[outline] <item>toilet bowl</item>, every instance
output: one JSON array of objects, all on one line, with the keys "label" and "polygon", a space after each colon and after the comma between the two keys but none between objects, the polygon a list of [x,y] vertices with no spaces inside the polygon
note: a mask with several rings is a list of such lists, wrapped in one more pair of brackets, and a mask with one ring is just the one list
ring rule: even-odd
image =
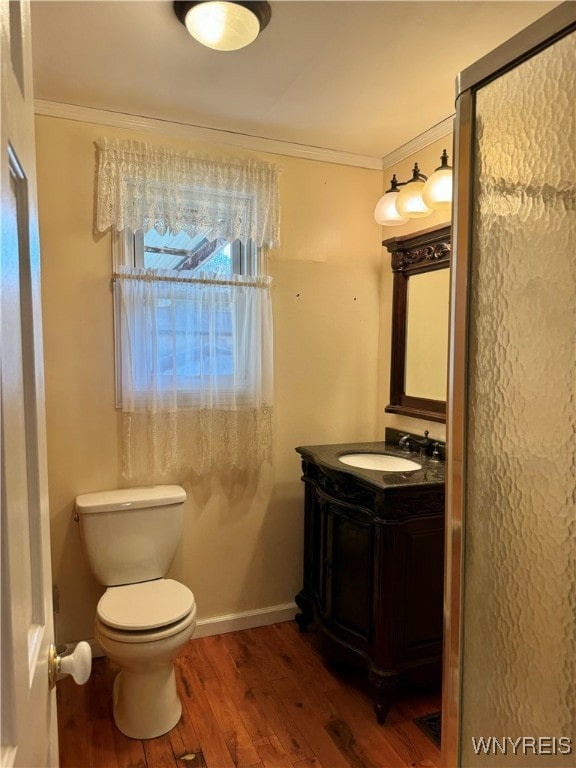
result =
[{"label": "toilet bowl", "polygon": [[86,494],[77,498],[76,505],[84,547],[94,574],[107,588],[97,607],[95,622],[95,637],[106,656],[121,669],[114,681],[113,708],[115,724],[127,736],[137,739],[155,738],[171,730],[181,717],[182,707],[176,688],[173,659],[193,634],[196,623],[196,606],[193,593],[184,585],[172,579],[164,578],[180,537],[185,492],[178,486],[156,486]]},{"label": "toilet bowl", "polygon": [[176,687],[173,659],[192,636],[196,625],[196,607],[193,594],[183,585],[171,580],[160,579],[140,584],[108,588],[98,604],[95,626],[97,641],[108,658],[121,668],[114,681],[113,700],[114,721],[121,732],[132,738],[139,739],[154,738],[172,729],[180,719],[182,708]]}]

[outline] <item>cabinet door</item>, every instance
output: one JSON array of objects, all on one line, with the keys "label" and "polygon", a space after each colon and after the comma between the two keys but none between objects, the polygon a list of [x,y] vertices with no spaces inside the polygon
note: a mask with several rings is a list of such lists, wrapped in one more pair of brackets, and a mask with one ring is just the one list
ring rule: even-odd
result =
[{"label": "cabinet door", "polygon": [[328,617],[330,621],[338,626],[340,637],[345,632],[350,634],[350,640],[358,647],[364,647],[371,641],[372,629],[372,597],[373,593],[374,527],[370,521],[365,522],[356,518],[348,506],[331,503],[326,508],[327,539],[329,546],[329,557],[330,571]]},{"label": "cabinet door", "polygon": [[389,585],[381,617],[381,630],[386,640],[385,644],[395,664],[410,663],[427,658],[440,657],[442,642],[444,545],[444,515],[434,515],[426,518],[407,520],[398,525],[386,526],[385,536],[387,556],[384,560],[384,583]]}]

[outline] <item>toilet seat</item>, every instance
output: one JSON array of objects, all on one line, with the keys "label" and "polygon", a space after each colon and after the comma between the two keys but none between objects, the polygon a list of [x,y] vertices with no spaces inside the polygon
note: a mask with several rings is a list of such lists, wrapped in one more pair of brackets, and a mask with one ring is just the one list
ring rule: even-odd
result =
[{"label": "toilet seat", "polygon": [[193,610],[185,617],[179,621],[170,624],[164,627],[149,630],[133,631],[118,630],[108,626],[97,617],[95,622],[96,632],[96,639],[100,637],[122,643],[153,643],[174,636],[179,633],[184,631],[196,623],[196,605]]},{"label": "toilet seat", "polygon": [[174,635],[190,626],[195,621],[196,607],[193,593],[186,587],[178,582],[168,579],[158,579],[151,581],[113,587],[109,587],[98,603],[96,623],[97,630],[106,637],[122,642],[152,642]]},{"label": "toilet seat", "polygon": [[109,587],[98,603],[97,615],[103,623],[112,628],[128,631],[150,630],[177,622],[189,614],[195,604],[193,593],[185,585],[170,579],[155,579],[155,580],[133,584]]}]

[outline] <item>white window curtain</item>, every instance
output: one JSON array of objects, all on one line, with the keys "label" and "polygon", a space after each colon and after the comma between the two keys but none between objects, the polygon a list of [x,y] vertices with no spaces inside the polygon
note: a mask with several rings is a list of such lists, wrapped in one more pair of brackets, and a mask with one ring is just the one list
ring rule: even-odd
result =
[{"label": "white window curtain", "polygon": [[153,228],[163,235],[168,230],[175,234],[184,229],[191,236],[200,231],[210,239],[223,238],[231,242],[238,239],[245,243],[250,239],[259,247],[277,247],[279,243],[279,221],[278,168],[272,164],[253,161],[223,161],[194,156],[188,153],[176,153],[168,149],[133,141],[101,138],[96,141],[98,156],[98,182],[96,227],[100,232],[110,228],[148,231]]},{"label": "white window curtain", "polygon": [[[115,278],[116,319],[119,324],[121,343],[120,363],[123,436],[123,475],[133,482],[151,482],[236,469],[253,470],[271,459],[273,382],[270,278],[233,275],[224,279],[178,271],[141,269],[126,266],[118,269]],[[182,230],[231,239],[252,238],[259,246],[278,243],[277,171],[265,164],[242,166],[201,160],[142,145],[99,140],[98,228]]]}]

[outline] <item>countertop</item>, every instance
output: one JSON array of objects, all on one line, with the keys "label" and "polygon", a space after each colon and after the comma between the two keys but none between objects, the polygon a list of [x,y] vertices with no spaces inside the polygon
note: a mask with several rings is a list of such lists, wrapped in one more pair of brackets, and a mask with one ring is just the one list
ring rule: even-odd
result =
[{"label": "countertop", "polygon": [[[407,452],[399,448],[396,443],[383,442],[350,443],[327,445],[301,446],[294,449],[306,460],[311,461],[324,469],[337,472],[351,476],[364,484],[380,489],[437,485],[445,485],[445,461],[432,461],[431,457],[421,457],[419,451]],[[421,464],[421,469],[403,472],[386,472],[349,466],[339,461],[338,457],[351,453],[382,453],[408,459]]]}]

